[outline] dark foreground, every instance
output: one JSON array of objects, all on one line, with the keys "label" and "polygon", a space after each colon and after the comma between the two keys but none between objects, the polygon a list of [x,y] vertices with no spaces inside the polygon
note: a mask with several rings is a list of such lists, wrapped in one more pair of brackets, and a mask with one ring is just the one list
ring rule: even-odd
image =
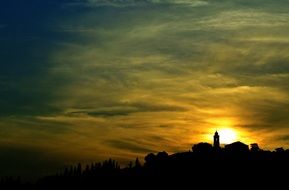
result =
[{"label": "dark foreground", "polygon": [[84,168],[80,165],[68,168],[56,175],[49,176],[39,179],[36,183],[32,184],[22,183],[18,180],[2,180],[1,188],[34,189],[100,189],[153,189],[157,188],[162,189],[177,187],[177,189],[181,189],[189,187],[189,189],[200,189],[196,187],[206,188],[207,187],[219,189],[220,187],[226,189],[250,189],[253,187],[270,187],[287,189],[289,186],[289,151],[272,152],[266,151],[242,151],[232,152],[202,148],[200,150],[196,149],[192,152],[179,153],[171,155],[161,152],[157,154],[149,154],[146,156],[144,166],[137,161],[129,166],[121,169],[115,161],[109,160],[102,163],[92,164]]}]

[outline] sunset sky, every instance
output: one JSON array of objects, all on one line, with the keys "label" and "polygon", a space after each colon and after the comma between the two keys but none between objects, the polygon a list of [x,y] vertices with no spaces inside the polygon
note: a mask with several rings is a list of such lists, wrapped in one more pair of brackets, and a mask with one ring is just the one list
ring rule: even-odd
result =
[{"label": "sunset sky", "polygon": [[46,0],[2,0],[0,6],[0,175],[14,174],[31,175],[57,171],[66,164],[82,162],[100,161],[111,157],[125,164],[139,156],[142,160],[146,153],[164,151],[171,153],[189,150],[195,142],[212,142],[212,136],[216,130],[230,129],[236,133],[235,139],[247,143],[258,143],[261,148],[271,150],[281,146],[289,149],[289,0]]}]

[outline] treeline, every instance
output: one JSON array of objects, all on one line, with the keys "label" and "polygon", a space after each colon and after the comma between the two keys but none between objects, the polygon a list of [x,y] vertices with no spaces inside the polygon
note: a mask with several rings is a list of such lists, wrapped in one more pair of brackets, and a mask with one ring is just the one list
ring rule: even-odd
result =
[{"label": "treeline", "polygon": [[64,171],[59,173],[58,176],[81,176],[81,175],[85,176],[89,176],[103,174],[107,173],[108,174],[112,173],[115,171],[120,170],[120,166],[117,161],[110,159],[103,162],[96,163],[92,163],[89,165],[87,165],[83,168],[81,164],[82,163],[79,163],[75,166],[71,166],[64,169]]}]

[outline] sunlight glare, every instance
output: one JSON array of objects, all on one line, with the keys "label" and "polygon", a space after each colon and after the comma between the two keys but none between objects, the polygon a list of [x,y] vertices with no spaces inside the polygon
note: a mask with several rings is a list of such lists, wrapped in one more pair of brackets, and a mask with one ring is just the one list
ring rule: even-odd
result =
[{"label": "sunlight glare", "polygon": [[235,131],[231,129],[227,128],[222,129],[218,130],[218,132],[220,136],[220,143],[223,144],[229,144],[235,142],[237,139],[237,135]]}]

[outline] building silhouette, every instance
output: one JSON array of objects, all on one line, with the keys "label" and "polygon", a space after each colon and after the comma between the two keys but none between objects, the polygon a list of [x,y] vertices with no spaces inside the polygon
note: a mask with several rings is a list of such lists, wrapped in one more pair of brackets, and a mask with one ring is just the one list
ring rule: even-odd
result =
[{"label": "building silhouette", "polygon": [[219,135],[217,131],[216,131],[213,138],[214,140],[214,148],[220,148],[220,146]]},{"label": "building silhouette", "polygon": [[239,141],[226,145],[225,144],[225,149],[228,153],[229,152],[236,154],[240,154],[249,152],[249,146]]}]

